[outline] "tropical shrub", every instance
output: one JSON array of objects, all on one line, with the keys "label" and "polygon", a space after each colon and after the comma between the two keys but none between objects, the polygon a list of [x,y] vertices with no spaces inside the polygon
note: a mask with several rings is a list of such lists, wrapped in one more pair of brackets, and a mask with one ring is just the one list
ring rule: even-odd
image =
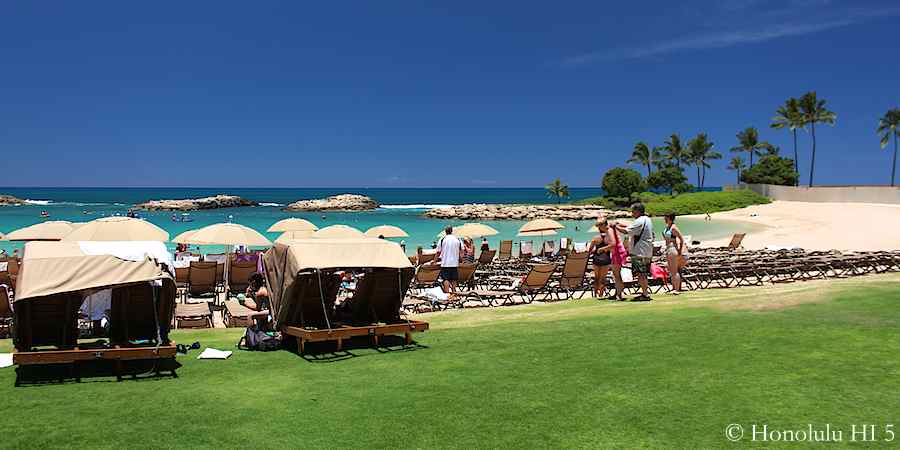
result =
[{"label": "tropical shrub", "polygon": [[633,169],[628,168],[616,167],[606,172],[603,177],[602,183],[602,187],[607,197],[631,197],[632,193],[637,193],[645,190],[644,182],[640,173]]},{"label": "tropical shrub", "polygon": [[757,164],[741,173],[741,181],[745,183],[756,184],[767,184],[793,186],[797,184],[799,175],[795,169],[794,161],[791,159],[773,155],[769,155],[761,158]]}]

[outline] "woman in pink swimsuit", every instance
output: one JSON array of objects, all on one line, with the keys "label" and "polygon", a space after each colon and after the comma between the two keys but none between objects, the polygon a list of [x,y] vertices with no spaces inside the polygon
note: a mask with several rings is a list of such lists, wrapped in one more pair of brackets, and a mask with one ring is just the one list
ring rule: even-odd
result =
[{"label": "woman in pink swimsuit", "polygon": [[[623,300],[624,285],[621,275],[621,268],[626,261],[627,253],[621,240],[617,232],[614,227],[610,227],[605,217],[598,217],[596,225],[598,230],[602,235],[602,239],[592,241],[590,251],[603,253],[607,251],[610,255],[611,264],[609,265],[614,279],[616,290],[614,295],[607,297],[608,300]],[[602,277],[605,279],[607,270],[602,270]],[[606,280],[599,280],[601,283]],[[600,245],[595,246],[595,242]]]}]

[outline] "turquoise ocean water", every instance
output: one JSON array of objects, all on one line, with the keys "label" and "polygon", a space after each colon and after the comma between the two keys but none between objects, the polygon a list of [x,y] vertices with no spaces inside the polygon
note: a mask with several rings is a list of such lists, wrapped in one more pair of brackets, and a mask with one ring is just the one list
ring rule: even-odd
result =
[{"label": "turquoise ocean water", "polygon": [[[260,202],[262,206],[190,212],[191,222],[172,222],[172,212],[139,212],[140,216],[168,231],[172,237],[184,231],[215,223],[231,221],[254,228],[274,240],[279,234],[264,232],[273,223],[286,217],[302,217],[321,227],[334,224],[347,224],[363,231],[375,225],[390,224],[403,228],[410,236],[405,238],[408,253],[414,253],[416,245],[429,246],[448,221],[425,218],[421,216],[428,208],[467,203],[551,203],[542,188],[366,188],[324,189],[307,188],[287,189],[257,188],[0,188],[0,193],[30,200],[28,205],[0,207],[0,232],[4,233],[45,220],[62,220],[82,222],[113,215],[124,215],[130,206],[147,200],[193,198],[219,194],[232,194]],[[365,212],[286,213],[280,210],[284,205],[297,200],[318,198],[342,193],[357,193],[370,196],[381,204],[382,208]],[[754,226],[737,223],[682,219],[679,224],[685,234],[693,235],[694,239],[705,240],[724,237],[739,231],[752,231]],[[502,239],[520,240],[515,235],[523,221],[484,221],[501,232],[488,239],[493,247]],[[592,222],[566,221],[567,228],[558,234],[580,241],[588,240],[592,235],[586,231]],[[600,189],[572,188],[571,193],[574,200],[600,195]],[[23,243],[0,241],[0,247],[9,250],[22,247]],[[209,246],[208,252],[221,252],[221,247]],[[40,211],[48,211],[50,219],[41,219]],[[662,227],[658,219],[654,219],[658,234]]]}]

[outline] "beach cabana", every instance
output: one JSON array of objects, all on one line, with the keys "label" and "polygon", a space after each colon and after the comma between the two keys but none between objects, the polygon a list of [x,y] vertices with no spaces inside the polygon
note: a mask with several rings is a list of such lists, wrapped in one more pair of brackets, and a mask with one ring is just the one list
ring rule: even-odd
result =
[{"label": "beach cabana", "polygon": [[[174,281],[162,264],[149,256],[166,252],[162,242],[103,242],[103,249],[94,242],[28,242],[25,247],[24,258],[14,302],[15,332],[13,362],[20,365],[76,363],[97,360],[114,360],[118,373],[124,360],[154,360],[174,358],[177,349],[168,336],[173,315],[176,292]],[[79,309],[89,296],[108,305],[109,344],[79,342],[78,325]],[[146,247],[142,253],[138,246]]]},{"label": "beach cabana", "polygon": [[[263,255],[263,260],[274,326],[285,335],[296,339],[298,352],[303,354],[306,342],[336,341],[340,351],[343,340],[356,336],[371,336],[376,342],[381,335],[403,335],[407,344],[411,342],[411,333],[428,330],[427,322],[405,319],[400,316],[400,308],[414,273],[412,265],[398,244],[384,240],[367,238],[345,239],[312,238],[278,243]],[[367,269],[357,286],[352,301],[352,315],[347,318],[339,318],[335,313],[334,305],[341,280],[336,271],[342,269]]]}]

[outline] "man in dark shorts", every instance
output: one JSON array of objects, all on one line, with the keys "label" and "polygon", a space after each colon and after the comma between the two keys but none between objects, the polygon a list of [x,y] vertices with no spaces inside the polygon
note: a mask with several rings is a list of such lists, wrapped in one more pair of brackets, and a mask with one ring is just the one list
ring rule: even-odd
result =
[{"label": "man in dark shorts", "polygon": [[445,236],[441,239],[436,258],[440,261],[441,267],[441,277],[443,281],[443,288],[445,292],[455,294],[457,291],[457,284],[459,277],[458,269],[462,244],[460,240],[453,234],[452,226],[445,227]]},{"label": "man in dark shorts", "polygon": [[651,275],[651,265],[653,253],[652,241],[653,237],[653,227],[650,218],[645,215],[645,209],[643,203],[634,203],[631,208],[631,212],[634,222],[627,226],[620,224],[615,225],[618,231],[629,234],[631,267],[632,273],[638,280],[641,286],[642,294],[634,299],[638,301],[650,301],[648,280]]}]

